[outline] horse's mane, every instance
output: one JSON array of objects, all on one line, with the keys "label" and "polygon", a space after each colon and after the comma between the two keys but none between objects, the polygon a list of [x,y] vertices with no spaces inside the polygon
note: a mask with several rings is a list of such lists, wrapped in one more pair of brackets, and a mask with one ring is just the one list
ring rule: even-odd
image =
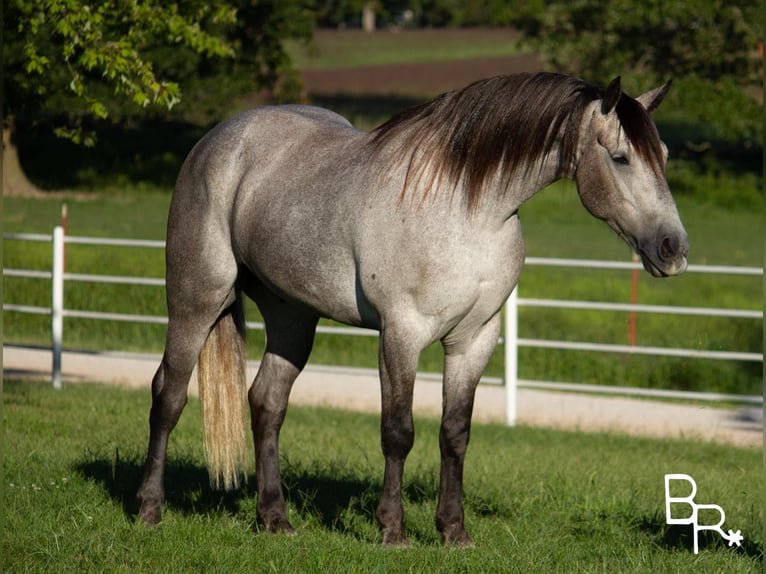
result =
[{"label": "horse's mane", "polygon": [[[506,188],[515,172],[527,173],[550,153],[560,138],[558,153],[559,171],[572,164],[576,153],[582,116],[589,103],[603,97],[605,91],[576,78],[550,73],[536,73],[501,76],[479,81],[461,89],[443,94],[431,101],[401,112],[372,132],[370,144],[376,153],[389,148],[397,159],[410,162],[401,198],[424,176],[428,174],[423,199],[443,186],[454,191],[461,185],[468,210],[474,210],[482,198],[486,179],[501,170]],[[652,120],[639,102],[622,94],[617,105],[617,112],[626,134],[640,156],[648,160],[658,174],[663,168],[661,144]]]}]

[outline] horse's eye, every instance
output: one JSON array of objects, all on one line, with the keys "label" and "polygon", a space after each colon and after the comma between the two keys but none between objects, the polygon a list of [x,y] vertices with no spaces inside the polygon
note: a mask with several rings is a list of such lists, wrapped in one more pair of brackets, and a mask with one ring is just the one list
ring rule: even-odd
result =
[{"label": "horse's eye", "polygon": [[628,157],[622,154],[615,154],[612,158],[613,162],[620,165],[629,165],[629,161]]}]

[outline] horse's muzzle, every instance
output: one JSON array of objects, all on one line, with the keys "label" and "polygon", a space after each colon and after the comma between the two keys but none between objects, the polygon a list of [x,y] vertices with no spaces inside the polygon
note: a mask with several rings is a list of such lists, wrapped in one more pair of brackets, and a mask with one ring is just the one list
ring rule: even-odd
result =
[{"label": "horse's muzzle", "polygon": [[644,245],[639,245],[639,251],[644,268],[655,277],[667,277],[682,274],[687,268],[687,258],[689,247],[688,238],[686,232],[682,230],[674,232],[661,231],[652,242],[651,241]]}]

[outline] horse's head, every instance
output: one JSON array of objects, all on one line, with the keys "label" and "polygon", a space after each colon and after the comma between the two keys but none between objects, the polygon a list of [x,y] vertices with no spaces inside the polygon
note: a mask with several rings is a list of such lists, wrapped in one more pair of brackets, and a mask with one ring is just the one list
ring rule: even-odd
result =
[{"label": "horse's head", "polygon": [[666,148],[660,140],[650,114],[660,103],[670,87],[669,83],[633,99],[621,93],[619,76],[609,85],[601,99],[592,103],[592,113],[584,114],[575,178],[582,203],[591,214],[603,220],[639,254],[646,270],[657,278],[683,273],[687,266],[688,238],[679,216],[665,177]]}]

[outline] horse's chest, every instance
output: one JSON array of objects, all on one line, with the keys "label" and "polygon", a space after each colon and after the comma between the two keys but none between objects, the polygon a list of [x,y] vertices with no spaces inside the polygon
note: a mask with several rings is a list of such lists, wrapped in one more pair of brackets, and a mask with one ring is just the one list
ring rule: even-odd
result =
[{"label": "horse's chest", "polygon": [[374,307],[382,311],[408,304],[424,316],[441,317],[446,322],[453,322],[469,314],[492,316],[503,303],[515,285],[524,259],[524,250],[517,218],[508,225],[495,231],[457,232],[447,225],[397,229],[393,226],[378,229],[376,233],[371,233],[367,248],[359,253],[360,277],[364,293]]}]

